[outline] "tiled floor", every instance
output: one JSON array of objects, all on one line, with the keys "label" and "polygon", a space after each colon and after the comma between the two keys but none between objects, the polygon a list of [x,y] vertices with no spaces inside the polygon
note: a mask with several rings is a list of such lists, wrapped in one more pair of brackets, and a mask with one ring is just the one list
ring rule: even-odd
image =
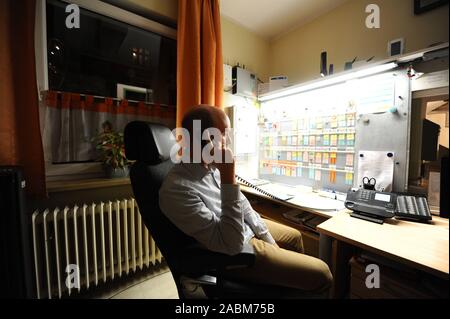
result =
[{"label": "tiled floor", "polygon": [[176,286],[168,267],[165,265],[161,265],[154,268],[150,271],[139,275],[129,277],[122,280],[118,280],[97,292],[83,298],[106,299],[178,299],[178,295]]},{"label": "tiled floor", "polygon": [[165,272],[167,273],[159,274],[152,278],[143,281],[119,292],[109,298],[114,299],[178,299],[178,295],[175,283],[170,272]]}]

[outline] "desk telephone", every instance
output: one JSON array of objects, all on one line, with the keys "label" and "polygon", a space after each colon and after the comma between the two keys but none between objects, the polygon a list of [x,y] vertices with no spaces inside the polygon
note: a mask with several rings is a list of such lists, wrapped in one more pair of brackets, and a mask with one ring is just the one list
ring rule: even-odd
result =
[{"label": "desk telephone", "polygon": [[401,219],[406,219],[416,221],[427,222],[431,220],[432,218],[427,201],[424,197],[419,197],[398,195],[391,193],[381,192],[365,189],[351,189],[348,193],[345,203],[345,207],[353,211],[351,216],[363,219],[382,224],[384,219],[395,217]]}]

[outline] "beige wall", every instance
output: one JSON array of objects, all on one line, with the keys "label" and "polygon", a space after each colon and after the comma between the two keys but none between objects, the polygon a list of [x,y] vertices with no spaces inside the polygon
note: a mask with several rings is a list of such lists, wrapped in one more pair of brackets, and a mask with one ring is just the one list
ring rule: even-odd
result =
[{"label": "beige wall", "polygon": [[177,20],[178,12],[178,0],[125,0],[123,1],[147,10],[149,10],[173,20]]},{"label": "beige wall", "polygon": [[270,58],[270,49],[268,41],[222,16],[221,21],[222,30],[223,60],[225,64],[236,65],[238,62],[241,66],[245,65],[246,69],[256,73],[259,78],[265,82],[268,81]]},{"label": "beige wall", "polygon": [[[440,113],[438,114],[429,114],[425,117],[429,120],[437,124],[441,127],[438,144],[442,145],[448,148],[449,148],[449,128],[445,126],[446,120],[446,114],[444,113]],[[447,115],[448,117],[448,112]]]},{"label": "beige wall", "polygon": [[[360,59],[366,59],[375,56],[377,61],[387,57],[387,42],[401,37],[405,38],[405,52],[410,52],[418,50],[440,41],[447,42],[449,37],[448,5],[416,17],[413,12],[413,0],[351,0],[327,14],[271,42],[271,60],[270,75],[278,74],[287,75],[291,84],[311,80],[319,77],[320,59],[320,53],[324,50],[328,52],[328,64],[333,63],[335,72],[342,71],[345,61],[351,61],[356,56]],[[381,13],[381,29],[366,29],[365,20],[368,14],[364,12],[366,5],[372,3],[379,4]]]}]

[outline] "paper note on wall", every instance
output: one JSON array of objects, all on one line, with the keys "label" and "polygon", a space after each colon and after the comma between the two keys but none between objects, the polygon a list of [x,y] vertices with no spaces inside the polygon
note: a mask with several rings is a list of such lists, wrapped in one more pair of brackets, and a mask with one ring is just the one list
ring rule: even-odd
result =
[{"label": "paper note on wall", "polygon": [[315,159],[315,163],[320,164],[322,163],[322,154],[318,152],[319,153],[316,153]]},{"label": "paper note on wall", "polygon": [[345,114],[341,114],[343,115],[339,115],[338,118],[338,126],[341,127],[345,127],[346,125],[346,118]]},{"label": "paper note on wall", "polygon": [[303,154],[303,162],[309,162],[309,159],[308,152],[305,151]]},{"label": "paper note on wall", "polygon": [[347,154],[346,157],[346,164],[344,165],[349,166],[353,166],[353,162],[354,156],[353,154]]},{"label": "paper note on wall", "polygon": [[329,164],[329,155],[328,153],[324,153],[323,156],[322,163],[325,164]]},{"label": "paper note on wall", "polygon": [[332,116],[331,119],[331,124],[330,122],[331,128],[337,128],[338,124],[337,116]]},{"label": "paper note on wall", "polygon": [[317,135],[316,138],[316,145],[318,146],[322,146],[322,137],[321,135]]},{"label": "paper note on wall", "polygon": [[328,135],[324,135],[323,140],[323,145],[325,146],[329,146],[330,144],[330,136]]},{"label": "paper note on wall", "polygon": [[320,181],[321,179],[321,171],[319,170],[315,170],[315,179],[316,181]]},{"label": "paper note on wall", "polygon": [[339,136],[338,141],[339,139],[338,145],[341,146],[345,146],[346,144],[346,138],[345,134],[339,134]]},{"label": "paper note on wall", "polygon": [[354,142],[355,138],[354,134],[347,134],[347,146],[354,146]]},{"label": "paper note on wall", "polygon": [[329,173],[329,182],[334,184],[336,181],[336,171],[332,170]]},{"label": "paper note on wall", "polygon": [[395,105],[395,76],[389,73],[371,77],[354,82],[356,86],[352,89],[357,93],[357,110],[358,114],[365,114],[382,113],[386,112]]},{"label": "paper note on wall", "polygon": [[330,145],[333,146],[337,146],[337,135],[333,135],[335,134],[331,135],[331,140]]},{"label": "paper note on wall", "polygon": [[354,114],[347,114],[347,127],[353,127],[355,124],[355,118]]},{"label": "paper note on wall", "polygon": [[363,177],[375,178],[376,182],[375,190],[382,191],[391,192],[392,190],[394,166],[395,162],[395,153],[391,151],[360,151],[358,155],[358,175],[357,185],[361,187],[363,186]]},{"label": "paper note on wall", "polygon": [[351,173],[346,173],[345,176],[345,184],[348,185],[352,185],[353,181],[353,174]]},{"label": "paper note on wall", "polygon": [[322,129],[323,127],[323,123],[322,118],[317,118],[316,121],[316,129]]},{"label": "paper note on wall", "polygon": [[335,165],[336,165],[337,155],[336,153],[331,153],[330,156],[330,164]]}]

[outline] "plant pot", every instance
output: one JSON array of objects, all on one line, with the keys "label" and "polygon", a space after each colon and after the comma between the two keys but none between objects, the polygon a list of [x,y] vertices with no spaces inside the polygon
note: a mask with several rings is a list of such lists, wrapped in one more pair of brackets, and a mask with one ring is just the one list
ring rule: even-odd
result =
[{"label": "plant pot", "polygon": [[114,168],[110,166],[104,166],[105,173],[107,178],[124,178],[129,176],[129,169],[128,167],[120,168]]}]

